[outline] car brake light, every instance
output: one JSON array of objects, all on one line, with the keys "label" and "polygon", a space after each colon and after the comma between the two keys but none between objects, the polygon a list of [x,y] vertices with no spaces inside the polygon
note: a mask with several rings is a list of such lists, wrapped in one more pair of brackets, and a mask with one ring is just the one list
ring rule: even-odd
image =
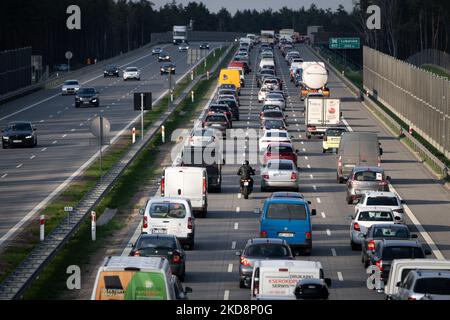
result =
[{"label": "car brake light", "polygon": [[338,162],[338,167],[341,168],[342,168],[342,158],[340,155]]},{"label": "car brake light", "polygon": [[305,235],[305,239],[307,240],[311,240],[311,232],[306,232]]},{"label": "car brake light", "polygon": [[408,297],[407,301],[408,300],[410,301],[414,301],[417,299],[413,297]]},{"label": "car brake light", "polygon": [[206,194],[206,179],[207,178],[203,177],[203,181],[202,185],[203,189],[203,194]]},{"label": "car brake light", "polygon": [[193,229],[192,217],[188,217],[188,229],[192,229],[191,230]]},{"label": "car brake light", "polygon": [[380,260],[376,262],[376,265],[380,271],[383,271],[383,262],[384,261]]},{"label": "car brake light", "polygon": [[260,236],[263,238],[266,238],[267,236],[267,231],[263,230],[260,232]]},{"label": "car brake light", "polygon": [[381,167],[381,159],[382,158],[378,157],[378,167]]},{"label": "car brake light", "polygon": [[164,176],[161,180],[161,196],[164,197],[165,189],[165,178]]},{"label": "car brake light", "polygon": [[375,241],[371,240],[368,242],[368,248],[366,249],[373,251],[375,250]]},{"label": "car brake light", "polygon": [[297,178],[297,173],[296,172],[292,172],[291,175],[291,180],[296,180]]},{"label": "car brake light", "polygon": [[135,251],[133,254],[133,256],[140,256],[140,252],[139,251]]},{"label": "car brake light", "polygon": [[267,174],[265,174],[261,177],[265,180],[268,180],[269,179],[269,175]]},{"label": "car brake light", "polygon": [[279,270],[277,271],[282,272],[286,272],[290,271],[286,268],[279,268]]},{"label": "car brake light", "polygon": [[354,230],[356,231],[360,231],[360,227],[358,223],[356,221],[353,225]]},{"label": "car brake light", "polygon": [[181,258],[179,254],[175,253],[174,255],[173,253],[172,259],[172,263],[176,263],[177,264],[181,262]]},{"label": "car brake light", "polygon": [[240,260],[240,264],[246,267],[252,266],[251,265],[250,261],[246,258],[245,257],[241,257]]}]

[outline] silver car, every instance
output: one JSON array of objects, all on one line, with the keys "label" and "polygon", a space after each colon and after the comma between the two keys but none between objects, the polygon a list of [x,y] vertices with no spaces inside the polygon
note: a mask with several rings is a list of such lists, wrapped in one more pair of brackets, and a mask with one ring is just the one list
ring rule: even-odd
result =
[{"label": "silver car", "polygon": [[298,176],[299,178],[297,167],[292,160],[273,159],[268,161],[266,165],[262,166],[261,171],[261,191],[264,192],[270,188],[275,188],[290,189],[298,192]]},{"label": "silver car", "polygon": [[361,198],[365,193],[372,191],[376,191],[389,192],[389,182],[391,178],[385,175],[384,169],[379,167],[355,167],[351,172],[348,179],[347,184],[347,192],[346,199],[348,204],[353,204],[357,200]]},{"label": "silver car", "polygon": [[73,95],[77,93],[80,88],[80,86],[78,80],[66,80],[63,85],[62,88],[62,95]]},{"label": "silver car", "polygon": [[215,143],[216,142],[221,138],[222,134],[213,129],[209,128],[201,128],[197,129],[194,129],[189,138],[189,145],[195,147],[201,147],[208,146]]},{"label": "silver car", "polygon": [[123,72],[123,80],[126,81],[130,79],[133,79],[140,80],[140,71],[138,68],[134,67],[127,67]]},{"label": "silver car", "polygon": [[450,271],[430,270],[412,270],[398,286],[398,294],[394,297],[399,300],[450,300]]}]

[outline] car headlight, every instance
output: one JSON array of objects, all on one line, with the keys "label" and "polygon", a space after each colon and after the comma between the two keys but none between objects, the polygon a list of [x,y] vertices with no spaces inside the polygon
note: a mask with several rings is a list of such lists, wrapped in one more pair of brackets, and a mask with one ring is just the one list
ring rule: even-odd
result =
[{"label": "car headlight", "polygon": [[97,100],[97,98],[92,98],[92,102],[96,102]]},{"label": "car headlight", "polygon": [[24,138],[28,139],[31,139],[32,137],[32,135],[29,135]]},{"label": "car headlight", "polygon": [[4,141],[5,140],[9,140],[9,137],[7,136],[3,136]]}]

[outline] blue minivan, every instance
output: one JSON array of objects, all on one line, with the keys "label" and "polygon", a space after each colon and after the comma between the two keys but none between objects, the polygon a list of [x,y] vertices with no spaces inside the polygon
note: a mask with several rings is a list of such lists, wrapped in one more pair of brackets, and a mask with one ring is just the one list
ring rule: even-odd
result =
[{"label": "blue minivan", "polygon": [[286,240],[294,251],[299,251],[305,255],[310,255],[312,248],[312,231],[310,217],[316,215],[316,209],[309,210],[309,202],[303,199],[290,197],[292,198],[268,198],[264,203],[263,209],[260,220],[260,236],[270,238],[280,238]]}]

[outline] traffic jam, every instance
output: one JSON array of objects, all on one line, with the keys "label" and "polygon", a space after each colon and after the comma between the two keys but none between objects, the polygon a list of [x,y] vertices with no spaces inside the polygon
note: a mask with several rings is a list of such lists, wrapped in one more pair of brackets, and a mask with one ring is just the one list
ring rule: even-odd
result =
[{"label": "traffic jam", "polygon": [[[227,193],[238,192],[237,201],[255,203],[252,221],[259,231],[245,234],[247,238],[243,246],[233,245],[238,267],[235,285],[240,297],[255,300],[319,300],[334,299],[333,294],[338,293],[342,274],[332,275],[315,244],[316,220],[326,215],[319,209],[321,201],[311,195],[317,188],[313,181],[314,173],[308,161],[309,154],[305,147],[307,142],[320,150],[320,157],[335,165],[325,168],[333,175],[332,188],[339,188],[338,198],[348,206],[347,212],[338,213],[346,218],[346,249],[357,256],[363,276],[359,283],[375,299],[416,300],[450,299],[450,261],[433,259],[432,252],[407,225],[406,202],[393,190],[389,173],[383,167],[383,147],[376,132],[353,131],[343,116],[344,99],[336,98],[329,83],[330,75],[325,62],[306,58],[301,49],[288,38],[280,38],[277,42],[269,33],[260,35],[250,34],[237,40],[238,48],[228,66],[220,70],[217,86],[194,127],[183,141],[173,165],[164,169],[158,195],[151,197],[140,211],[142,216],[141,233],[127,256],[108,257],[99,269],[91,299],[135,299],[142,295],[165,299],[195,299],[196,289],[189,286],[189,257],[198,247],[197,235],[206,227],[201,223],[214,215],[213,205],[216,198]],[[158,285],[145,289],[146,279]],[[136,290],[123,292],[134,281]]]}]

